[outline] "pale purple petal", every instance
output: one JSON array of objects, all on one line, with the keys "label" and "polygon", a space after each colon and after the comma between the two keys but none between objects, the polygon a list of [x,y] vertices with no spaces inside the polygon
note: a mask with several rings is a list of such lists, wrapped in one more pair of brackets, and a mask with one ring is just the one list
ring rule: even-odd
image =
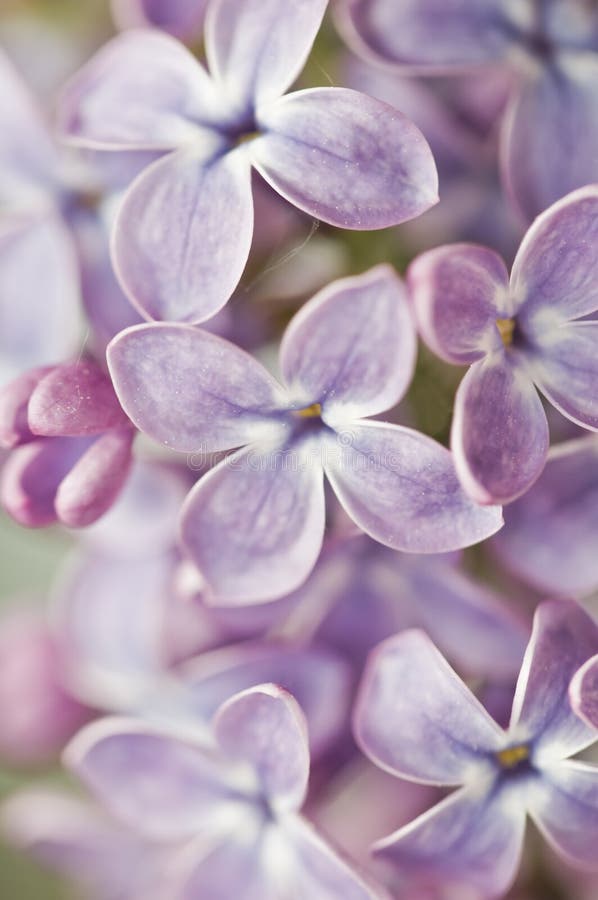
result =
[{"label": "pale purple petal", "polygon": [[590,658],[576,673],[570,684],[569,693],[571,703],[574,711],[589,725],[598,730],[598,655]]},{"label": "pale purple petal", "polygon": [[33,390],[42,378],[51,370],[47,367],[30,369],[12,381],[0,388],[0,446],[11,448],[33,439],[33,435],[28,425],[28,407],[29,399]]},{"label": "pale purple petal", "polygon": [[528,801],[529,814],[553,849],[573,865],[596,869],[598,865],[596,858],[596,846],[598,839],[598,767],[575,761],[567,761],[541,767],[541,778],[530,793]]},{"label": "pale purple petal", "polygon": [[210,70],[225,94],[239,110],[249,114],[259,105],[280,97],[296,79],[304,65],[320,25],[329,0],[214,0],[208,9],[205,32],[206,50]]},{"label": "pale purple petal", "polygon": [[498,750],[504,743],[504,733],[452,669],[425,633],[418,630],[407,630],[381,644],[370,656],[356,704],[354,719],[355,735],[362,749],[375,763],[393,774],[425,783],[453,785],[461,784],[473,775],[483,776],[487,768],[485,756]]},{"label": "pale purple petal", "polygon": [[500,351],[474,364],[465,375],[456,394],[451,433],[451,443],[458,475],[466,491],[479,503],[508,503],[526,491],[540,474],[544,466],[549,444],[548,422],[538,394],[528,374],[506,354]]},{"label": "pale purple petal", "polygon": [[249,763],[255,772],[263,796],[277,812],[297,810],[302,806],[306,795],[310,764],[307,727],[304,715],[295,699],[281,688],[273,684],[264,684],[246,690],[233,696],[220,707],[214,719],[214,732],[221,750],[230,758],[242,760]]},{"label": "pale purple petal", "polygon": [[286,199],[314,217],[340,227],[362,230],[378,229],[415,218],[437,202],[437,174],[431,151],[420,131],[396,109],[367,95],[343,88],[318,88],[296,92],[258,110],[258,125],[264,133],[250,144],[251,159],[262,176]]},{"label": "pale purple petal", "polygon": [[409,824],[375,845],[375,851],[404,869],[426,874],[435,878],[443,885],[448,880],[457,882],[464,886],[477,888],[484,897],[499,897],[506,892],[514,879],[520,862],[525,826],[525,806],[506,792],[490,792],[477,784],[457,791]]},{"label": "pale purple petal", "polygon": [[524,659],[514,699],[510,729],[517,740],[530,740],[534,742],[535,756],[539,761],[563,758],[574,754],[595,741],[595,730],[589,727],[576,716],[569,702],[568,693],[571,680],[581,665],[598,651],[598,626],[583,608],[572,601],[555,600],[542,603],[537,609],[531,638]]},{"label": "pale purple petal", "polygon": [[458,549],[484,539],[502,526],[500,507],[479,507],[471,501],[460,486],[450,452],[433,440],[411,429],[384,423],[356,422],[339,431],[326,447],[325,470],[339,499],[350,516],[360,528],[380,543],[407,552],[435,553]]},{"label": "pale purple petal", "polygon": [[113,242],[113,258],[116,272],[127,295],[145,317],[160,320],[200,322],[216,314],[226,303],[241,277],[249,252],[253,229],[253,207],[249,161],[242,148],[235,152],[206,159],[192,146],[159,160],[143,172],[129,189],[117,216]]},{"label": "pale purple petal", "polygon": [[238,835],[234,834],[215,844],[205,846],[200,861],[193,860],[195,864],[191,872],[186,874],[181,885],[177,885],[176,900],[229,900],[234,897],[243,897],[243,900],[265,900],[269,888],[267,872],[263,863],[262,842],[253,830]]},{"label": "pale purple petal", "polygon": [[503,124],[502,141],[502,161],[503,177],[512,201],[525,219],[531,221],[555,201],[577,188],[598,181],[598,162],[595,151],[598,140],[598,99],[595,88],[598,77],[598,60],[592,53],[562,54],[558,62],[540,66],[523,80],[510,105]]},{"label": "pale purple petal", "polygon": [[473,244],[455,244],[429,251],[419,256],[410,266],[408,272],[408,286],[420,333],[430,348],[443,359],[459,365],[473,363],[500,346],[501,340],[496,324],[497,319],[509,317],[508,274],[503,259],[493,251]]},{"label": "pale purple petal", "polygon": [[67,766],[117,818],[147,837],[158,840],[178,840],[192,837],[212,825],[217,828],[217,814],[228,798],[221,767],[196,745],[156,732],[141,723],[122,718],[102,719],[86,727],[67,747],[64,757]]},{"label": "pale purple petal", "polygon": [[522,242],[513,265],[511,277],[512,293],[522,306],[521,312],[533,319],[537,313],[536,329],[540,334],[543,320],[550,326],[555,319],[570,320],[587,315],[598,309],[598,260],[595,248],[598,237],[598,185],[591,185],[574,192],[547,209],[531,226]]},{"label": "pale purple petal", "polygon": [[109,346],[107,356],[110,371],[119,400],[130,418],[141,431],[170,448],[181,451],[209,452],[237,447],[256,439],[272,426],[266,415],[281,403],[281,389],[260,364],[242,350],[221,338],[187,325],[152,324],[132,327],[116,337]]},{"label": "pale purple petal", "polygon": [[111,0],[113,18],[119,28],[134,28],[146,26],[153,26],[168,32],[181,39],[192,39],[197,37],[200,33],[208,0]]},{"label": "pale purple petal", "polygon": [[271,600],[287,594],[305,580],[315,563],[321,548],[324,531],[324,504],[323,473],[320,461],[298,451],[260,451],[247,448],[229,457],[203,477],[189,495],[182,512],[182,537],[184,547],[205,578],[216,604],[235,605]]},{"label": "pale purple petal", "polygon": [[186,48],[168,35],[154,30],[138,30],[119,35],[102,48],[69,82],[62,93],[60,109],[60,127],[65,136],[80,146],[109,149],[169,150],[193,141],[201,143],[208,138],[202,126],[214,120],[214,88],[206,72]]},{"label": "pale purple petal", "polygon": [[280,353],[282,373],[290,388],[292,396],[298,395],[307,405],[316,402],[321,404],[325,420],[374,415],[394,406],[404,394],[413,375],[416,353],[416,337],[401,280],[390,266],[379,266],[362,275],[337,281],[319,293],[294,317],[283,338]]},{"label": "pale purple petal", "polygon": [[399,3],[394,0],[342,0],[339,4],[339,23],[352,47],[368,57],[372,57],[378,62],[433,71],[453,70],[502,59],[509,46],[509,37],[504,25],[502,3],[498,0],[427,0],[403,0]]}]

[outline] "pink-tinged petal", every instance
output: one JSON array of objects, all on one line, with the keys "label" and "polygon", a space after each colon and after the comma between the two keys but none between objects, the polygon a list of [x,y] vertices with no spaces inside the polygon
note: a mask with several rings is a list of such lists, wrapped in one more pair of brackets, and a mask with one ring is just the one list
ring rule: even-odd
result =
[{"label": "pink-tinged petal", "polygon": [[208,124],[216,118],[214,88],[206,72],[186,48],[167,34],[151,30],[138,30],[119,35],[102,48],[68,83],[62,93],[59,111],[61,132],[77,145],[93,149],[170,150],[193,141],[201,143],[208,138],[202,124]]},{"label": "pink-tinged petal", "polygon": [[111,4],[113,17],[119,28],[157,27],[181,39],[194,39],[200,34],[207,4],[207,0],[112,0]]},{"label": "pink-tinged petal", "polygon": [[226,303],[241,277],[249,252],[253,229],[253,208],[249,160],[242,150],[207,159],[191,147],[159,160],[142,173],[128,191],[117,216],[113,242],[113,256],[116,272],[127,295],[144,316],[150,319],[201,322],[215,315]]},{"label": "pink-tinged petal", "polygon": [[291,592],[305,580],[315,563],[321,548],[325,525],[323,475],[321,463],[307,451],[263,451],[247,448],[230,456],[203,477],[189,495],[183,508],[181,528],[184,547],[205,578],[214,603],[221,605],[238,605],[272,600]]},{"label": "pink-tinged petal", "polygon": [[549,452],[547,463],[539,479],[526,494],[505,510],[505,526],[492,541],[493,548],[502,563],[522,580],[547,595],[583,597],[598,589],[598,556],[596,552],[595,537],[598,533],[598,443],[593,435],[558,445]]},{"label": "pink-tinged petal", "polygon": [[524,493],[540,474],[544,466],[549,444],[548,423],[539,396],[528,374],[514,363],[501,351],[474,364],[465,375],[456,394],[451,433],[451,447],[454,454],[456,470],[467,493],[479,503],[508,503]]},{"label": "pink-tinged petal", "polygon": [[557,200],[577,188],[598,181],[598,163],[594,149],[598,141],[598,99],[595,88],[598,77],[598,60],[593,53],[570,53],[567,58],[564,53],[557,63],[539,66],[525,78],[513,98],[503,123],[501,151],[503,178],[511,199],[523,218],[530,222]]},{"label": "pink-tinged petal", "polygon": [[132,327],[116,337],[108,347],[107,359],[116,392],[123,407],[136,426],[154,439],[175,450],[200,453],[237,447],[256,439],[273,427],[266,416],[281,403],[281,389],[261,365],[247,353],[219,337],[187,325],[152,324]]},{"label": "pink-tinged petal", "polygon": [[318,402],[322,407],[325,418],[353,418],[377,414],[395,405],[404,394],[413,375],[416,353],[416,338],[402,282],[393,269],[383,264],[362,275],[337,281],[319,293],[296,314],[284,335],[280,349],[281,369],[293,395],[298,394],[307,404]]},{"label": "pink-tinged petal", "polygon": [[263,797],[279,812],[298,810],[302,805],[306,795],[310,764],[307,725],[304,714],[295,699],[283,689],[271,683],[250,688],[228,699],[217,711],[213,725],[216,738],[221,749],[227,756],[247,762],[255,772]]},{"label": "pink-tinged petal", "polygon": [[500,507],[480,507],[473,503],[460,486],[450,452],[430,438],[410,429],[385,423],[363,421],[350,424],[344,431],[339,431],[326,447],[325,471],[339,499],[349,515],[362,530],[381,543],[406,552],[435,553],[458,549],[482,541],[503,525]]},{"label": "pink-tinged petal", "polygon": [[461,784],[473,775],[484,775],[487,768],[486,755],[497,751],[504,743],[504,733],[452,669],[425,633],[418,630],[408,630],[380,644],[370,655],[355,708],[354,733],[362,749],[375,763],[393,774],[424,783],[454,785]]},{"label": "pink-tinged petal", "polygon": [[541,777],[530,793],[528,807],[530,815],[553,849],[573,865],[594,869],[598,868],[596,856],[596,845],[598,838],[598,767],[583,762],[564,761],[541,767]]},{"label": "pink-tinged petal", "polygon": [[30,397],[28,409],[28,423],[33,433],[45,436],[80,436],[100,434],[105,431],[128,425],[128,419],[119,404],[110,380],[93,361],[82,361],[56,367],[37,383]]},{"label": "pink-tinged petal", "polygon": [[569,690],[570,702],[576,714],[582,718],[584,722],[596,729],[598,728],[598,655],[590,658],[576,673],[571,682]]},{"label": "pink-tinged petal", "polygon": [[47,367],[41,367],[27,371],[12,381],[0,388],[0,446],[7,448],[13,448],[34,438],[28,423],[28,403],[33,390],[43,377],[51,370]]},{"label": "pink-tinged petal", "polygon": [[64,761],[68,768],[76,774],[113,815],[149,839],[174,841],[189,838],[211,826],[218,827],[217,816],[229,798],[222,768],[196,745],[155,731],[140,722],[123,718],[109,718],[93,723],[82,730],[65,750]]},{"label": "pink-tinged petal", "polygon": [[344,88],[317,88],[293,93],[258,110],[258,125],[264,133],[250,144],[249,149],[253,163],[262,176],[286,199],[312,216],[339,227],[362,230],[378,229],[415,218],[437,202],[437,173],[429,146],[416,126],[394,108],[364,94]]},{"label": "pink-tinged petal", "polygon": [[135,433],[132,428],[123,428],[108,432],[97,438],[72,467],[57,489],[55,500],[55,508],[58,519],[65,525],[75,528],[83,527],[94,522],[110,508],[120,492],[127,477],[131,463],[131,448]]},{"label": "pink-tinged petal", "polygon": [[444,884],[448,881],[460,883],[462,887],[477,888],[484,897],[501,897],[507,891],[514,879],[520,863],[525,827],[525,806],[506,791],[492,792],[483,785],[475,784],[455,792],[424,814],[375,845],[375,851],[408,871],[424,873]]},{"label": "pink-tinged petal", "polygon": [[378,62],[433,72],[451,71],[500,60],[504,57],[510,42],[500,0],[426,0],[402,0],[401,4],[393,0],[341,0],[338,6],[338,22],[351,47],[361,54]]},{"label": "pink-tinged petal", "polygon": [[532,354],[530,353],[530,373],[541,391],[560,412],[580,426],[598,431],[598,322],[594,321],[562,323],[543,334]]},{"label": "pink-tinged petal", "polygon": [[211,73],[220,84],[225,94],[239,109],[251,113],[256,106],[280,97],[296,79],[304,65],[322,21],[329,0],[213,0],[208,9],[205,30],[206,51]]},{"label": "pink-tinged petal", "polygon": [[502,258],[492,250],[472,244],[455,244],[429,251],[419,256],[410,266],[408,272],[408,286],[420,333],[427,344],[437,355],[449,362],[461,365],[475,362],[500,345],[501,339],[496,324],[497,319],[509,317],[508,274]]},{"label": "pink-tinged petal", "polygon": [[581,665],[598,652],[598,626],[583,608],[572,601],[555,600],[542,603],[536,611],[531,639],[527,648],[517,685],[513,706],[510,729],[516,739],[533,740],[536,760],[562,758],[575,754],[593,742],[596,737],[595,730],[589,727],[576,716],[568,700],[568,691],[571,680]]},{"label": "pink-tinged petal", "polygon": [[535,329],[541,335],[543,318],[550,327],[556,318],[570,320],[587,315],[598,309],[598,258],[595,249],[598,238],[598,185],[590,185],[572,193],[557,202],[538,217],[528,231],[521,244],[512,268],[511,281],[513,294],[525,315],[537,320]]}]

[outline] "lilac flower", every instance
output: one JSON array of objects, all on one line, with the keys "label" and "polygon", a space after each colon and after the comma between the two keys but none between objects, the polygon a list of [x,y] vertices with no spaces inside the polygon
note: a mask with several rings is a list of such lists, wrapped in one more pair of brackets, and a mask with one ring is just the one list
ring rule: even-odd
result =
[{"label": "lilac flower", "polygon": [[561,413],[581,426],[598,430],[598,324],[585,318],[598,309],[598,256],[595,251],[598,232],[598,186],[587,186],[551,206],[529,229],[518,251],[509,280],[503,261],[493,251],[474,245],[445,246],[421,255],[409,268],[409,284],[420,331],[431,349],[448,362],[471,365],[457,392],[451,437],[457,471],[466,490],[480,503],[509,502],[526,491],[543,469],[548,448],[548,425],[536,386]]},{"label": "lilac flower", "polygon": [[113,17],[119,28],[157,27],[183,40],[193,40],[200,37],[208,0],[112,0]]},{"label": "lilac flower", "polygon": [[501,0],[388,0],[338,0],[339,24],[351,46],[366,58],[410,72],[451,74],[494,64],[503,66],[515,75],[515,87],[502,123],[501,148],[503,182],[516,206],[528,221],[573,189],[598,180],[598,165],[594,148],[598,139],[598,101],[594,87],[598,76],[598,13],[594,4],[579,0],[519,0],[510,4]]},{"label": "lilac flower", "polygon": [[548,601],[538,608],[515,694],[511,722],[504,732],[463,684],[424,633],[410,630],[382,644],[372,655],[355,710],[355,734],[363,750],[376,764],[398,776],[424,783],[460,786],[458,790],[408,825],[376,844],[376,851],[408,870],[435,873],[438,878],[467,883],[490,897],[505,893],[515,876],[522,848],[526,815],[530,815],[552,847],[576,866],[596,866],[595,848],[598,835],[598,768],[583,762],[566,759],[596,741],[596,731],[583,723],[570,708],[567,692],[572,675],[598,648],[598,627],[580,607],[570,601]]},{"label": "lilac flower", "polygon": [[598,730],[598,653],[585,662],[574,675],[569,689],[571,704],[578,716],[590,727]]},{"label": "lilac flower", "polygon": [[112,342],[108,351],[109,368],[121,403],[138,428],[172,449],[205,458],[210,453],[240,447],[199,481],[183,507],[182,542],[220,603],[248,603],[277,598],[297,587],[309,574],[321,549],[324,530],[324,471],[349,515],[359,527],[383,544],[413,552],[435,552],[457,548],[480,540],[501,527],[500,510],[475,507],[459,487],[449,452],[430,439],[404,427],[363,419],[395,405],[407,388],[414,365],[415,338],[401,282],[390,268],[383,266],[357,277],[337,281],[314,297],[293,319],[281,341],[280,366],[287,386],[283,388],[252,358],[230,343],[185,324],[152,324],[130,328]]},{"label": "lilac flower", "polygon": [[124,484],[131,464],[131,449],[135,431],[119,404],[109,379],[93,361],[83,361],[53,367],[28,371],[0,391],[0,444],[13,450],[1,473],[0,497],[3,508],[21,524],[31,527],[42,527],[58,520],[71,527],[82,527],[96,520],[111,506]]},{"label": "lilac flower", "polygon": [[395,109],[357,92],[338,88],[316,88],[282,96],[302,69],[328,4],[321,0],[212,0],[207,11],[205,38],[210,74],[173,38],[156,32],[129,32],[113,40],[73,79],[62,100],[63,132],[77,145],[98,149],[172,151],[140,175],[128,191],[117,220],[113,247],[116,271],[131,300],[148,318],[200,322],[207,319],[225,304],[239,280],[247,259],[253,230],[252,167],[286,199],[311,215],[342,228],[377,229],[417,216],[437,201],[437,178],[431,153],[419,130]]},{"label": "lilac flower", "polygon": [[270,683],[236,694],[218,708],[213,725],[214,744],[210,752],[201,746],[124,719],[107,720],[87,726],[66,751],[66,762],[115,816],[147,839],[164,844],[187,846],[185,865],[172,874],[172,893],[180,900],[194,900],[201,897],[288,898],[295,896],[358,900],[382,895],[364,883],[298,813],[305,799],[309,768],[306,721],[292,696]]}]

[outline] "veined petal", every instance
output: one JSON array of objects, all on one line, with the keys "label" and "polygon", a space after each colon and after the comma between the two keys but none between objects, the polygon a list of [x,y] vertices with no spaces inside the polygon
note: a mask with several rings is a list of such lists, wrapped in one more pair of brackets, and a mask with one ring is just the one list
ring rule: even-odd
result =
[{"label": "veined petal", "polygon": [[569,694],[571,703],[574,710],[587,724],[598,730],[598,655],[590,658],[576,673],[570,684]]},{"label": "veined petal", "polygon": [[208,0],[112,0],[111,4],[113,17],[119,28],[146,27],[155,26],[181,39],[194,39],[200,34]]},{"label": "veined petal", "polygon": [[260,173],[283,197],[309,214],[336,226],[362,230],[377,229],[396,224],[418,216],[437,202],[437,174],[430,148],[418,128],[393,107],[359,92],[341,88],[319,88],[295,92],[257,110],[257,121],[263,134],[251,142],[249,150],[253,163]]},{"label": "veined petal", "polygon": [[157,161],[145,170],[130,187],[117,215],[113,240],[113,257],[115,269],[123,288],[133,303],[145,317],[161,320],[201,322],[215,315],[226,303],[241,277],[249,252],[253,230],[253,206],[249,160],[242,150],[209,158],[192,146]]},{"label": "veined petal", "polygon": [[213,0],[208,9],[206,20],[206,51],[210,70],[228,97],[241,109],[250,112],[258,105],[280,97],[296,79],[304,65],[322,21],[329,0]]},{"label": "veined petal", "polygon": [[496,324],[497,319],[509,317],[508,274],[502,258],[492,250],[472,244],[456,244],[435,249],[422,254],[410,265],[407,276],[410,296],[421,335],[430,348],[444,360],[461,365],[475,362],[502,344]]},{"label": "veined petal", "polygon": [[220,747],[226,755],[249,763],[255,772],[264,797],[278,812],[298,810],[304,802],[309,774],[310,760],[306,720],[294,697],[281,688],[271,683],[249,688],[228,699],[217,711],[213,725],[216,738]]},{"label": "veined petal", "polygon": [[378,765],[395,775],[424,783],[458,785],[474,777],[484,776],[488,771],[486,755],[498,751],[504,744],[504,733],[452,669],[425,633],[418,630],[407,630],[385,641],[370,655],[355,708],[354,727],[356,737],[363,751]]},{"label": "veined petal", "polygon": [[308,452],[275,450],[269,451],[249,447],[230,456],[203,477],[189,495],[182,511],[182,535],[184,547],[200,570],[213,594],[213,602],[220,605],[238,605],[272,600],[289,593],[303,582],[313,567],[320,551],[324,532],[324,498],[322,465]]},{"label": "veined petal", "polygon": [[526,651],[518,682],[513,704],[510,731],[517,740],[533,740],[535,757],[540,763],[573,755],[595,741],[596,733],[576,716],[568,700],[568,691],[571,680],[581,665],[598,651],[598,626],[583,608],[572,601],[555,600],[542,603],[536,610],[531,638]]},{"label": "veined petal", "polygon": [[362,275],[337,281],[320,292],[295,315],[284,335],[280,349],[281,369],[292,394],[301,392],[307,403],[320,402],[326,418],[352,418],[377,414],[396,404],[406,391],[414,371],[416,351],[416,337],[400,277],[388,266],[378,266]]},{"label": "veined petal", "polygon": [[492,792],[479,785],[471,785],[454,793],[412,822],[375,845],[375,852],[406,869],[435,876],[443,884],[450,880],[478,888],[485,897],[500,897],[507,891],[514,879],[520,862],[525,826],[525,806],[504,792]]},{"label": "veined petal", "polygon": [[339,499],[350,516],[362,530],[381,543],[406,552],[435,553],[458,549],[484,539],[501,527],[502,517],[500,507],[479,507],[471,501],[460,486],[449,451],[433,440],[411,429],[385,423],[360,421],[352,423],[326,446],[325,471]]},{"label": "veined petal", "polygon": [[123,332],[110,343],[107,354],[109,368],[120,403],[137,427],[154,439],[175,450],[202,453],[242,446],[276,427],[266,416],[281,402],[281,389],[261,365],[241,349],[219,337],[187,325],[173,324],[137,325]]},{"label": "veined petal", "polygon": [[454,453],[456,470],[465,489],[478,503],[508,503],[526,491],[540,474],[544,466],[549,444],[548,425],[541,401],[529,376],[500,351],[474,364],[466,374],[457,390],[451,434],[451,447]]},{"label": "veined petal", "polygon": [[595,249],[598,238],[598,185],[591,185],[575,191],[554,204],[537,218],[524,237],[513,265],[511,276],[512,293],[523,314],[530,319],[535,331],[541,334],[543,321],[550,328],[556,318],[570,320],[587,315],[598,309],[598,261]]},{"label": "veined petal", "polygon": [[112,39],[71,79],[63,90],[59,111],[59,124],[64,136],[80,146],[107,149],[169,150],[207,137],[204,127],[218,121],[216,91],[207,73],[187,49],[172,37],[156,30],[138,30],[126,32]]}]

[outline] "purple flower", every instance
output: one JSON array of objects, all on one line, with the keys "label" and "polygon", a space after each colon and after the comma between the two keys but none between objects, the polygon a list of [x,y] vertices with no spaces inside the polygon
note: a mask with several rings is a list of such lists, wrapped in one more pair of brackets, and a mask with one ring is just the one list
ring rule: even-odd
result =
[{"label": "purple flower", "polygon": [[208,319],[226,303],[240,278],[248,256],[253,229],[252,166],[280,195],[311,215],[337,226],[356,229],[377,229],[415,217],[437,201],[437,178],[431,151],[417,128],[396,110],[359,92],[337,88],[316,88],[282,96],[301,71],[325,12],[328,0],[213,0],[207,11],[205,39],[210,75],[185,48],[167,35],[149,31],[129,32],[109,43],[70,83],[62,102],[63,131],[74,143],[96,149],[172,151],[141,174],[128,191],[117,220],[113,247],[116,271],[131,300],[148,318],[198,322]]},{"label": "purple flower", "polygon": [[360,0],[338,0],[338,22],[350,45],[366,58],[410,72],[450,74],[498,63],[515,74],[515,87],[501,126],[502,179],[514,203],[528,221],[573,189],[598,180],[598,165],[594,150],[598,137],[598,99],[595,89],[598,73],[598,13],[594,4],[579,0],[518,0],[512,3],[499,0]]},{"label": "purple flower", "polygon": [[538,608],[515,694],[509,729],[501,729],[457,676],[425,634],[413,629],[385,642],[372,655],[355,710],[355,733],[362,749],[378,765],[397,776],[424,783],[458,786],[444,801],[376,845],[376,851],[408,870],[436,873],[437,878],[465,882],[492,897],[505,893],[515,876],[522,849],[526,814],[530,815],[551,846],[572,863],[586,868],[596,865],[595,847],[598,836],[598,768],[583,762],[566,759],[595,742],[597,732],[582,722],[571,709],[567,692],[572,675],[598,648],[598,627],[580,607],[570,601],[548,601]]},{"label": "purple flower", "polygon": [[579,717],[591,728],[598,729],[598,653],[585,662],[575,674],[571,682],[569,690],[571,705]]},{"label": "purple flower", "polygon": [[282,388],[255,359],[224,340],[184,324],[152,324],[130,328],[112,342],[108,351],[109,368],[121,403],[138,428],[169,447],[205,460],[208,454],[240,447],[200,480],[187,499],[182,516],[182,542],[220,603],[252,603],[280,597],[297,587],[309,574],[321,549],[325,522],[323,475],[327,476],[342,504],[358,526],[383,544],[412,552],[440,552],[477,542],[501,527],[500,510],[476,507],[460,488],[449,452],[431,439],[404,427],[363,419],[387,409],[403,396],[413,372],[415,337],[401,281],[389,267],[380,266],[363,275],[337,281],[314,297],[293,319],[282,340],[279,362],[286,386]]},{"label": "purple flower", "polygon": [[200,37],[208,0],[112,0],[111,4],[114,19],[119,28],[157,27],[183,40],[193,40]]},{"label": "purple flower", "polygon": [[382,895],[366,885],[299,814],[306,793],[309,770],[307,726],[300,708],[291,695],[272,684],[265,684],[236,694],[220,706],[213,721],[213,745],[210,749],[124,719],[106,720],[86,727],[65,752],[67,763],[114,815],[145,838],[164,844],[186,846],[186,864],[171,874],[173,890],[179,900],[193,900],[200,897],[289,898],[298,894],[318,898],[361,900]]},{"label": "purple flower", "polygon": [[434,352],[451,363],[471,366],[457,391],[451,437],[457,471],[466,490],[480,503],[509,502],[526,491],[544,468],[549,441],[548,424],[536,387],[564,415],[581,426],[598,430],[598,323],[585,318],[598,309],[598,256],[595,249],[598,232],[598,186],[587,186],[562,199],[541,215],[526,233],[513,265],[510,280],[502,259],[491,250],[474,245],[450,245],[422,254],[409,268],[409,285],[421,334]]}]

